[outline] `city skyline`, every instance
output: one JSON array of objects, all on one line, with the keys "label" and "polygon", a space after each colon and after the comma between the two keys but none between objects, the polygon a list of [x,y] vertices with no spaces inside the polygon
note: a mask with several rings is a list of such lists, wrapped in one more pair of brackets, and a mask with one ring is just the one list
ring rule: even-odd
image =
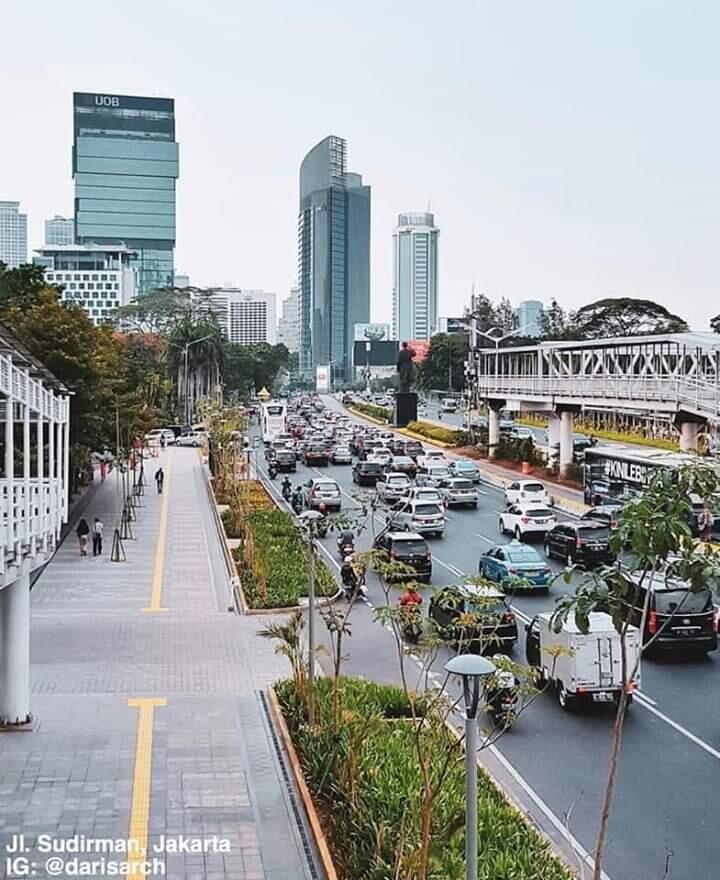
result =
[{"label": "city skyline", "polygon": [[[83,1],[71,21],[64,6],[47,10],[46,28],[36,34],[28,8],[9,8],[4,27],[19,36],[32,29],[38,50],[29,57],[20,39],[9,41],[0,65],[24,86],[7,95],[12,136],[3,144],[6,161],[0,171],[0,198],[19,200],[29,217],[29,247],[41,245],[43,219],[72,212],[72,185],[66,160],[73,136],[67,110],[74,89],[99,88],[110,94],[170,94],[176,97],[183,154],[177,254],[184,268],[200,283],[237,276],[235,242],[244,241],[242,284],[285,291],[296,276],[296,178],[298,157],[329,130],[343,132],[374,191],[372,238],[372,319],[389,321],[393,255],[388,240],[397,213],[407,205],[427,205],[443,220],[440,313],[457,314],[474,284],[493,298],[558,300],[571,309],[601,297],[623,295],[655,300],[686,317],[695,328],[706,328],[716,300],[714,233],[718,220],[717,178],[711,147],[717,140],[718,120],[702,110],[711,104],[718,70],[710,36],[717,30],[719,9],[673,9],[611,2],[599,10],[576,7],[542,10],[530,3],[507,9],[484,3],[463,5],[463,29],[457,29],[432,5],[421,3],[412,17],[397,10],[387,16],[378,3],[330,22],[321,8],[300,12],[280,2],[282,29],[269,9],[238,10],[223,2],[202,16],[184,8],[171,18],[131,0],[125,17],[113,23],[111,41],[119,46],[132,41],[139,63],[124,52],[108,53],[107,19]],[[387,87],[407,69],[400,45],[435,58],[434,65],[413,65],[418,87],[398,106]],[[373,46],[373,70],[350,63],[335,80],[327,72],[347,53],[350,32],[356,61],[362,44]],[[202,72],[178,62],[177,49],[191,35]],[[320,32],[330,48],[316,56],[305,51],[309,38]],[[247,47],[240,57],[228,51],[240,32]],[[242,121],[236,123],[225,111],[240,100]],[[139,32],[132,22],[141,14],[147,26]],[[59,39],[68,55],[58,60],[55,50]]]},{"label": "city skyline", "polygon": [[393,338],[403,340],[428,340],[438,328],[438,246],[439,230],[435,224],[434,214],[427,212],[399,213],[397,226],[393,234]]}]

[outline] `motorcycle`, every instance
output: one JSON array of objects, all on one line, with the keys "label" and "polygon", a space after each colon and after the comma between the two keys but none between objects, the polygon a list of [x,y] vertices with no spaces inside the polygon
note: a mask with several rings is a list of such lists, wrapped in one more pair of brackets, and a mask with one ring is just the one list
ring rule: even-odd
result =
[{"label": "motorcycle", "polygon": [[421,615],[418,608],[413,614],[409,615],[407,620],[402,624],[402,635],[405,640],[412,644],[418,644],[423,633],[423,628],[421,620]]},{"label": "motorcycle", "polygon": [[271,480],[274,480],[277,476],[278,471],[275,465],[270,465],[268,469],[268,474]]},{"label": "motorcycle", "polygon": [[516,678],[512,672],[499,670],[495,674],[488,685],[485,696],[487,711],[496,727],[508,728],[515,722],[517,715],[517,705],[518,699]]},{"label": "motorcycle", "polygon": [[341,569],[341,574],[343,595],[346,600],[351,601],[359,597],[365,597],[367,593],[364,581],[364,576],[357,573],[351,562],[346,559]]},{"label": "motorcycle", "polygon": [[349,556],[353,556],[355,551],[354,541],[348,540],[342,535],[337,539],[337,546],[339,557],[342,561]]},{"label": "motorcycle", "polygon": [[303,508],[303,499],[301,491],[295,491],[292,496],[292,500],[291,504],[294,512],[297,516],[302,512]]},{"label": "motorcycle", "polygon": [[322,519],[318,520],[317,525],[317,533],[318,537],[323,538],[327,536],[329,526],[327,518],[324,514]]},{"label": "motorcycle", "polygon": [[284,481],[282,488],[282,495],[285,501],[289,502],[292,496],[292,484],[288,481]]}]

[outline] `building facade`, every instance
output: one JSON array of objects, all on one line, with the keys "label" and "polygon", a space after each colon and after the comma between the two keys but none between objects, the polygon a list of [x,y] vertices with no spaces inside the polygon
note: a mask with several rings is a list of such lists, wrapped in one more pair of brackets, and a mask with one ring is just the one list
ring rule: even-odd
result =
[{"label": "building facade", "polygon": [[56,214],[52,219],[46,219],[44,224],[45,232],[44,244],[47,246],[64,245],[74,244],[74,218],[66,218]]},{"label": "building facade", "polygon": [[62,288],[61,300],[80,304],[87,312],[94,324],[99,325],[111,319],[116,309],[131,302],[137,294],[136,271],[132,266],[135,256],[134,252],[122,245],[72,245],[47,246],[36,251],[37,256],[33,262],[44,267],[44,274],[48,283]]},{"label": "building facade", "polygon": [[542,329],[542,318],[544,310],[544,304],[540,301],[529,300],[519,303],[518,307],[514,310],[514,329],[518,331],[518,336],[537,337],[541,335]]},{"label": "building facade", "polygon": [[27,262],[27,216],[19,212],[20,203],[16,201],[0,201],[0,261],[6,264],[10,268],[15,268]]},{"label": "building facade", "polygon": [[191,292],[191,298],[200,311],[206,310],[214,315],[223,334],[230,343],[241,345],[248,345],[261,343],[276,344],[277,333],[276,298],[274,293],[252,289],[228,288],[214,288],[207,290]]},{"label": "building facade", "polygon": [[398,224],[393,235],[394,252],[393,321],[393,337],[399,340],[428,340],[437,329],[438,295],[438,241],[439,231],[435,226],[433,213],[403,213],[398,216]]},{"label": "building facade", "polygon": [[297,352],[299,349],[299,286],[293,286],[290,291],[290,295],[282,302],[282,312],[278,323],[277,342],[285,345],[289,352]]},{"label": "building facade", "polygon": [[74,140],[72,165],[75,185],[75,240],[79,243],[123,245],[134,252],[133,265],[137,271],[139,293],[173,285],[173,260],[176,232],[176,200],[175,185],[179,172],[173,99],[81,93],[74,93]]},{"label": "building facade", "polygon": [[331,135],[319,143],[305,156],[300,169],[300,200],[298,224],[300,367],[305,376],[313,376],[317,365],[330,365],[333,379],[349,378],[351,374],[351,347],[354,324],[368,322],[370,310],[370,221],[371,199],[370,186],[363,185],[361,175],[346,172],[346,140]]}]

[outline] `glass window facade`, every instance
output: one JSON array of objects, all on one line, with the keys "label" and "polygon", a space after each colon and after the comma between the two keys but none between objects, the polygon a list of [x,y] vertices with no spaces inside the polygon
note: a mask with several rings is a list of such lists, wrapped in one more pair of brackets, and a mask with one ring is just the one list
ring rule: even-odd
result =
[{"label": "glass window facade", "polygon": [[176,233],[175,182],[179,175],[178,145],[175,140],[174,100],[170,99],[74,93],[74,110],[73,177],[75,181],[75,240],[81,243],[124,244],[138,254],[132,261],[138,275],[138,291],[143,292],[172,284],[174,272],[173,257]]}]

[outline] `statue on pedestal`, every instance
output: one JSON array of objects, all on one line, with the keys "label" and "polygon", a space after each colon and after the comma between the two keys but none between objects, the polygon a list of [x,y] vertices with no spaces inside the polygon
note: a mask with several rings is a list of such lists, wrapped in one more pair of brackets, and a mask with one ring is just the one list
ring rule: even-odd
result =
[{"label": "statue on pedestal", "polygon": [[413,360],[416,354],[414,350],[410,348],[408,342],[403,342],[398,355],[397,364],[397,369],[399,380],[399,392],[406,393],[410,391],[414,378],[414,369]]}]

